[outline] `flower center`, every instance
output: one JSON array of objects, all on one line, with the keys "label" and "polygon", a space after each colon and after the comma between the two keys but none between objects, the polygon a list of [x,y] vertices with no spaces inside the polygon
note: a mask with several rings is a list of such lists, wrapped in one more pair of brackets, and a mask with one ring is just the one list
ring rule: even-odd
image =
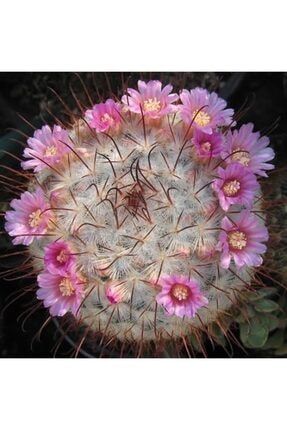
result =
[{"label": "flower center", "polygon": [[45,152],[45,156],[55,156],[57,153],[57,149],[55,145],[52,145],[47,147]]},{"label": "flower center", "polygon": [[241,250],[246,247],[247,243],[247,239],[246,234],[240,231],[235,231],[228,234],[228,241],[230,246],[235,249],[240,250]]},{"label": "flower center", "polygon": [[59,285],[60,293],[61,291],[62,296],[70,296],[74,293],[75,289],[72,284],[71,280],[68,278],[63,278]]},{"label": "flower center", "polygon": [[56,260],[61,263],[63,263],[67,261],[68,257],[68,256],[65,252],[64,250],[60,250],[62,251],[57,255]]},{"label": "flower center", "polygon": [[101,121],[105,123],[113,124],[114,120],[108,113],[106,113],[101,117]]},{"label": "flower center", "polygon": [[245,166],[248,166],[251,158],[248,152],[247,151],[243,151],[237,152],[235,151],[239,151],[240,148],[238,148],[233,151],[235,152],[232,156],[232,160],[240,163]]},{"label": "flower center", "polygon": [[171,295],[176,299],[179,301],[181,301],[185,300],[189,297],[190,293],[190,291],[188,287],[186,285],[182,284],[174,284],[171,289]]},{"label": "flower center", "polygon": [[209,124],[211,119],[210,115],[203,111],[195,110],[194,112],[193,110],[192,116],[193,120],[197,125],[201,126],[205,126]]},{"label": "flower center", "polygon": [[150,98],[144,101],[144,111],[155,112],[159,111],[161,107],[161,104],[159,100],[158,101],[156,97],[152,98]]},{"label": "flower center", "polygon": [[201,149],[205,152],[209,152],[211,149],[211,143],[207,141],[208,142],[204,142],[200,144]]},{"label": "flower center", "polygon": [[240,189],[240,182],[237,180],[232,180],[227,182],[226,182],[223,187],[223,190],[226,196],[228,197],[235,196],[238,192]]},{"label": "flower center", "polygon": [[41,209],[39,209],[33,212],[29,215],[29,220],[28,222],[31,227],[37,227],[39,224],[41,220],[41,213],[42,213]]}]

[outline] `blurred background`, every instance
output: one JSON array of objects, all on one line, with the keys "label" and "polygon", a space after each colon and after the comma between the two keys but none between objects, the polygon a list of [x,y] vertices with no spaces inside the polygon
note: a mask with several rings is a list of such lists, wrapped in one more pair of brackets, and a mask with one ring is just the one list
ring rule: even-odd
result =
[{"label": "blurred background", "polygon": [[[228,102],[228,106],[234,108],[235,112],[241,109],[244,113],[238,124],[254,122],[256,131],[267,133],[276,152],[275,163],[280,175],[286,175],[287,149],[287,73],[243,73],[205,72],[199,73],[140,73],[134,72],[114,73],[70,73],[62,72],[44,73],[0,73],[0,200],[2,214],[8,207],[7,203],[12,197],[5,185],[6,167],[19,169],[19,161],[6,152],[21,156],[26,138],[26,134],[32,134],[31,127],[20,117],[22,116],[38,128],[46,122],[53,123],[53,114],[65,122],[68,118],[62,103],[56,93],[62,98],[72,112],[78,112],[77,100],[89,107],[89,101],[85,91],[85,86],[94,104],[111,93],[119,97],[124,86],[135,86],[138,79],[161,79],[165,84],[171,83],[176,91],[183,87],[190,88],[201,86],[215,91]],[[35,296],[18,297],[24,287],[32,283],[32,279],[24,278],[7,280],[4,273],[0,290],[0,357],[52,357],[61,334],[53,324],[49,324],[43,331],[40,343],[34,337],[47,316],[42,306],[29,317],[30,309]],[[21,253],[8,258],[3,256],[12,251],[11,242],[5,234],[0,234],[0,272],[2,273],[21,264]],[[281,329],[279,351],[286,351],[286,315],[283,309],[285,302],[281,302],[276,315],[281,311],[281,324],[271,330],[271,335]],[[265,348],[263,353],[255,349],[248,350],[248,355],[252,357],[276,355],[280,356],[286,354],[274,354],[275,348]],[[57,356],[68,356],[71,349],[69,339],[63,342],[57,352]],[[223,348],[208,349],[209,357],[223,357],[227,356]],[[232,355],[236,357],[246,357],[245,353],[235,346]],[[19,298],[4,309],[6,305],[17,297]],[[3,230],[3,215],[1,221],[1,233]],[[285,181],[286,194],[287,196],[287,181]]]}]

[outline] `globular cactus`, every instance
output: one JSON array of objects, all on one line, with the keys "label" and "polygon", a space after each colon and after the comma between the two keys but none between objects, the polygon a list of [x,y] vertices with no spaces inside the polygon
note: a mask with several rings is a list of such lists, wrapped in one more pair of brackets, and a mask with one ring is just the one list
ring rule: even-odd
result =
[{"label": "globular cactus", "polygon": [[160,81],[138,81],[138,90],[129,88],[120,101],[109,99],[92,107],[69,128],[45,125],[30,138],[24,153],[23,170],[33,170],[27,191],[11,202],[11,209],[6,214],[6,229],[15,244],[27,244],[37,276],[37,297],[54,317],[71,313],[75,323],[99,335],[108,343],[112,340],[143,345],[180,339],[187,345],[189,336],[207,332],[210,325],[216,323],[240,302],[242,292],[251,289],[257,267],[262,264],[268,238],[262,202],[263,197],[258,178],[266,176],[266,171],[274,167],[268,163],[275,155],[268,146],[270,140],[253,131],[252,123],[235,130],[234,113],[216,93],[200,88],[173,94],[171,84],[163,87]]}]

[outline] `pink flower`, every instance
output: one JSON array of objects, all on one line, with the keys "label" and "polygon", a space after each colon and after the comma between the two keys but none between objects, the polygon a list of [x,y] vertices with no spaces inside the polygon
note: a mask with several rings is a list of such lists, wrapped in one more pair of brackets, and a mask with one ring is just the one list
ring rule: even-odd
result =
[{"label": "pink flower", "polygon": [[200,129],[195,129],[194,132],[192,141],[195,149],[197,157],[203,160],[208,160],[211,158],[218,157],[222,151],[222,147],[223,139],[221,133],[214,132],[211,134],[203,133]]},{"label": "pink flower", "polygon": [[259,132],[253,132],[254,124],[250,123],[241,126],[239,130],[231,131],[228,132],[226,138],[226,144],[224,149],[222,152],[222,157],[227,163],[238,162],[247,167],[250,171],[263,177],[267,177],[266,170],[273,170],[274,165],[266,162],[273,159],[275,155],[274,151],[269,146],[269,139],[265,136],[261,137]]},{"label": "pink flower", "polygon": [[196,88],[189,91],[184,89],[179,96],[183,104],[178,106],[181,113],[181,116],[184,122],[188,125],[192,124],[194,128],[198,128],[210,135],[218,126],[230,126],[231,124],[236,125],[232,118],[234,113],[233,109],[225,109],[227,103],[214,92],[210,93],[205,89],[201,88]]},{"label": "pink flower", "polygon": [[125,301],[129,299],[131,295],[126,286],[122,283],[115,282],[111,282],[107,287],[106,292],[106,296],[110,303],[112,304],[116,304]]},{"label": "pink flower", "polygon": [[64,154],[70,151],[70,148],[66,146],[63,142],[71,146],[71,143],[69,139],[68,132],[55,124],[52,130],[47,124],[40,129],[35,131],[33,137],[27,140],[28,146],[24,151],[23,156],[31,160],[21,162],[22,168],[26,170],[34,168],[34,172],[38,172],[49,166],[55,166],[60,162]]},{"label": "pink flower", "polygon": [[15,210],[6,212],[5,217],[6,221],[5,228],[9,235],[15,237],[12,242],[16,245],[19,244],[30,245],[37,235],[45,234],[48,228],[48,223],[52,216],[51,211],[47,210],[49,207],[42,190],[39,186],[33,193],[27,191],[23,193],[19,199],[13,199],[9,205]]},{"label": "pink flower", "polygon": [[199,283],[194,279],[190,279],[184,276],[168,275],[161,277],[158,283],[162,288],[161,292],[156,297],[156,302],[164,307],[168,315],[175,315],[181,318],[185,316],[192,318],[194,317],[198,309],[208,304],[208,300],[201,292]]},{"label": "pink flower", "polygon": [[71,267],[75,262],[75,255],[72,255],[72,251],[68,243],[62,240],[60,240],[50,244],[45,248],[45,252],[44,259],[45,267],[50,273],[55,274],[64,275],[68,273]]},{"label": "pink flower", "polygon": [[122,101],[131,112],[141,114],[141,108],[144,115],[152,119],[157,119],[163,116],[177,111],[177,107],[172,104],[179,99],[178,94],[170,94],[173,88],[171,85],[166,85],[162,90],[162,82],[155,80],[153,80],[146,83],[140,80],[138,82],[138,91],[131,88],[127,89],[129,96],[125,95],[122,97]]},{"label": "pink flower", "polygon": [[251,208],[256,191],[259,189],[259,185],[254,174],[250,172],[247,168],[238,163],[229,164],[225,169],[219,167],[217,170],[217,179],[213,182],[212,186],[218,195],[220,205],[224,211],[228,211],[230,204],[241,204]]},{"label": "pink flower", "polygon": [[110,130],[117,130],[118,127],[122,120],[120,113],[120,107],[119,103],[115,103],[113,99],[108,99],[103,103],[95,104],[92,109],[87,110],[85,114],[85,118],[91,128],[93,128],[98,132],[107,132]]},{"label": "pink flower", "polygon": [[267,248],[262,242],[266,242],[268,239],[268,230],[258,219],[255,215],[250,213],[248,210],[243,210],[232,222],[229,218],[224,217],[221,224],[222,231],[219,236],[219,240],[216,249],[222,253],[220,264],[225,269],[229,268],[232,257],[238,269],[244,266],[244,265],[257,267],[261,265],[263,261],[260,254],[265,253]]},{"label": "pink flower", "polygon": [[49,308],[49,311],[52,316],[62,316],[71,311],[75,316],[84,297],[83,282],[76,273],[75,266],[72,266],[67,274],[63,275],[50,273],[46,270],[38,275],[37,279],[39,287],[37,294],[37,298],[42,301],[43,299],[44,307]]}]

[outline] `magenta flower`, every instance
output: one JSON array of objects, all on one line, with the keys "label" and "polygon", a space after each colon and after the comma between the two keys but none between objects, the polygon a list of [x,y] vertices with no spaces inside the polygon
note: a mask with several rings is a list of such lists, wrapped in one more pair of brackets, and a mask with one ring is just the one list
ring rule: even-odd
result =
[{"label": "magenta flower", "polygon": [[219,126],[225,126],[236,125],[232,118],[234,113],[233,109],[225,109],[227,103],[214,92],[210,93],[205,89],[200,88],[196,88],[189,91],[184,89],[179,96],[183,104],[178,106],[181,113],[181,116],[184,122],[188,125],[192,124],[194,128],[198,128],[208,134],[210,134]]},{"label": "magenta flower", "polygon": [[162,288],[161,292],[156,297],[157,303],[163,306],[169,315],[175,315],[181,318],[185,316],[192,318],[194,317],[198,309],[208,304],[208,300],[201,292],[199,283],[194,279],[190,279],[184,276],[168,275],[161,277],[158,283]]},{"label": "magenta flower", "polygon": [[220,205],[224,211],[228,210],[230,205],[235,204],[241,204],[251,208],[256,191],[259,189],[259,185],[254,174],[250,172],[247,168],[238,163],[229,164],[225,169],[219,167],[217,170],[217,179],[212,184],[212,188],[217,192]]},{"label": "magenta flower", "polygon": [[65,276],[51,273],[46,270],[38,275],[37,279],[39,287],[37,291],[37,298],[42,301],[43,299],[44,307],[49,308],[49,311],[52,316],[62,316],[71,311],[75,316],[84,297],[83,282],[76,273],[75,266],[71,266],[69,273],[65,274]]},{"label": "magenta flower", "polygon": [[208,160],[215,157],[219,156],[222,150],[222,145],[223,141],[221,133],[214,132],[211,134],[203,133],[200,129],[195,129],[193,135],[192,142],[194,146],[197,157],[203,160]]},{"label": "magenta flower", "polygon": [[51,211],[47,210],[49,207],[42,190],[39,186],[33,193],[27,191],[23,193],[19,199],[13,199],[9,205],[15,210],[11,211],[7,211],[5,215],[6,222],[5,224],[5,228],[9,235],[15,237],[12,241],[15,245],[19,244],[30,245],[37,235],[45,234],[48,228],[48,224],[51,218],[52,218]]},{"label": "magenta flower", "polygon": [[163,116],[177,111],[177,107],[172,104],[180,98],[176,93],[170,94],[173,88],[171,85],[166,85],[162,90],[162,82],[155,80],[153,80],[146,83],[140,80],[138,82],[138,91],[131,88],[127,89],[129,96],[125,95],[122,97],[122,101],[131,112],[141,114],[141,110],[146,117],[153,119],[157,119]]},{"label": "magenta flower", "polygon": [[266,170],[270,170],[274,169],[274,165],[266,162],[271,160],[276,156],[272,148],[268,147],[269,143],[269,138],[265,136],[261,137],[259,132],[253,132],[254,124],[250,123],[241,126],[239,130],[231,131],[228,132],[226,138],[226,144],[224,149],[221,154],[223,159],[225,159],[226,163],[238,162],[247,167],[250,171],[263,177],[267,177]]},{"label": "magenta flower", "polygon": [[112,304],[116,304],[122,302],[126,300],[130,297],[130,293],[126,287],[121,283],[116,282],[112,282],[107,286],[106,291],[106,296],[110,303]]},{"label": "magenta flower", "polygon": [[33,137],[27,140],[28,146],[24,151],[23,156],[31,160],[21,162],[22,168],[26,170],[34,168],[34,172],[38,172],[49,166],[55,166],[60,162],[64,154],[68,153],[70,149],[65,143],[71,146],[71,142],[69,139],[68,132],[55,124],[52,130],[47,124],[40,129],[35,131]]},{"label": "magenta flower", "polygon": [[239,269],[245,265],[258,267],[262,264],[263,260],[260,254],[265,253],[267,248],[262,242],[266,242],[268,239],[268,231],[266,227],[259,222],[258,218],[247,210],[243,210],[232,222],[229,218],[224,217],[221,224],[221,228],[225,231],[220,231],[219,240],[216,249],[222,253],[220,263],[222,267],[228,269],[232,258]]},{"label": "magenta flower", "polygon": [[120,107],[119,103],[115,103],[113,99],[108,99],[103,103],[95,104],[92,109],[87,110],[85,114],[85,118],[91,128],[93,128],[98,132],[107,132],[111,130],[117,130],[122,120],[120,113]]},{"label": "magenta flower", "polygon": [[62,240],[60,240],[49,244],[45,249],[44,261],[45,267],[50,273],[55,274],[64,275],[68,273],[72,266],[75,262],[75,255],[72,255],[72,251],[68,243]]}]

